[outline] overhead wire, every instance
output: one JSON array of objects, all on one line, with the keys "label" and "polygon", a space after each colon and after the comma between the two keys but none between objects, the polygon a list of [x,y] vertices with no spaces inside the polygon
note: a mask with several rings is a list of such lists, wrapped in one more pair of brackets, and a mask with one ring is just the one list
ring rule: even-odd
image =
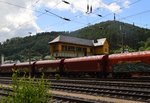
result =
[{"label": "overhead wire", "polygon": [[[80,21],[81,22],[74,20],[76,19],[70,19],[70,21],[80,24],[84,24],[85,25],[87,23],[84,23]],[[69,2],[65,0],[62,0],[62,2],[67,3],[65,4],[69,5],[73,7],[72,3]],[[84,14],[81,14],[77,15],[72,17],[72,18],[77,17],[82,15]],[[82,8],[81,8],[79,9],[84,9]]]},{"label": "overhead wire", "polygon": [[[136,1],[129,4],[128,6],[130,6],[135,4],[141,1],[142,0],[136,0]],[[112,14],[113,13],[109,13],[103,16],[101,15],[98,15],[102,18],[104,18]],[[115,11],[116,12],[121,9],[121,10],[125,8],[126,7],[121,7],[121,8]],[[90,23],[91,24],[97,21],[98,20],[100,19],[97,19],[91,22]],[[116,2],[118,2],[116,1],[118,0],[114,1],[108,4],[110,4]],[[89,23],[85,25],[88,25],[89,27],[89,24]]]},{"label": "overhead wire", "polygon": [[[140,15],[147,13],[150,13],[150,10],[144,10],[146,11],[139,12],[135,14],[130,15],[123,17],[118,18],[119,22],[120,20],[124,20],[128,21],[133,22],[133,21],[132,21],[127,18],[130,18]],[[136,23],[137,25],[140,24],[138,25],[143,25],[143,26],[148,24],[145,24],[135,22],[133,23],[135,24]]]},{"label": "overhead wire", "polygon": [[[20,8],[30,10],[41,14],[36,17],[39,17],[45,14],[48,15],[50,14],[47,14],[47,12],[53,15],[54,16],[58,17],[66,21],[71,21],[67,18],[65,18],[58,15],[54,13],[47,10],[44,11],[46,12],[42,12],[38,10],[33,10],[19,5],[8,2],[4,1],[0,1],[2,3],[3,3],[14,6]],[[29,21],[21,25],[19,25],[19,28],[24,25],[30,22],[31,21],[33,20],[29,20]],[[38,3],[40,0],[38,0],[33,4],[32,5],[32,6]],[[60,4],[62,2],[57,3],[56,6],[55,4],[53,8]],[[15,31],[14,29],[13,31]],[[17,29],[18,29],[18,28],[17,27]]]},{"label": "overhead wire", "polygon": [[[0,2],[10,5],[14,6],[19,8],[26,9],[39,13],[43,14],[44,12],[37,10],[33,10],[19,5],[8,2],[4,1],[0,1]],[[72,21],[68,18],[64,17],[58,15],[54,13],[49,10],[44,10],[52,15],[49,16],[54,16],[64,20],[67,21]],[[83,23],[73,20],[71,20],[77,23],[83,24]],[[61,3],[63,1],[60,2],[53,6],[55,7]],[[50,15],[48,14],[46,13],[46,15]],[[37,0],[36,4],[38,2]]]},{"label": "overhead wire", "polygon": [[[27,22],[21,25],[19,25],[19,28],[24,25],[30,23],[32,21],[33,21],[33,19],[28,21]],[[44,13],[38,15],[37,17],[39,17],[47,13],[45,12],[46,13],[42,12]]]},{"label": "overhead wire", "polygon": [[[15,30],[18,30],[23,26],[31,22],[32,21],[34,20],[32,19],[28,21],[27,22],[20,25],[15,29],[10,31],[13,33]],[[37,17],[39,17],[47,13],[45,12],[46,13],[42,12],[44,13],[38,15]]]},{"label": "overhead wire", "polygon": [[[16,6],[16,7],[22,8],[22,9],[28,9],[28,10],[31,10],[41,14],[38,16],[46,14],[47,15],[50,15],[46,13],[50,13],[51,15],[58,17],[58,18],[65,20],[65,21],[73,21],[77,23],[84,24],[84,25],[88,25],[89,24],[82,23],[78,21],[73,20],[73,19],[72,20],[58,15],[52,12],[50,10],[47,10],[45,9],[45,12],[43,12],[38,10],[33,10],[19,5],[13,4],[14,3],[6,2],[6,1],[2,1],[0,0],[0,2],[4,3],[9,5]],[[139,2],[139,1],[141,1],[141,0],[137,0],[135,2],[129,4],[129,6],[133,5]],[[111,15],[112,13],[107,14],[103,16],[102,15],[99,15],[99,16],[102,16],[102,18],[105,18],[106,16]],[[60,3],[63,1],[64,2],[67,4],[71,5],[72,4],[63,0]],[[125,7],[123,7],[115,11],[116,12],[121,9],[121,10],[124,9]],[[38,0],[34,3],[37,4],[40,0]],[[90,24],[92,24],[94,22],[98,20],[92,21]],[[59,3],[54,6],[57,6]],[[131,16],[134,16],[134,15],[131,15]],[[148,13],[149,11],[147,11]],[[37,17],[39,17],[37,16]],[[146,12],[146,11],[145,11]],[[83,14],[82,14],[83,15]]]},{"label": "overhead wire", "polygon": [[60,16],[46,9],[45,10],[46,12],[51,14],[52,15],[53,15],[59,18],[67,21],[72,21],[70,19]]},{"label": "overhead wire", "polygon": [[[20,25],[19,25],[17,29],[21,28],[22,26],[27,24],[31,22],[33,19],[32,19],[28,21],[27,22]],[[39,12],[41,13],[37,16],[35,17],[39,17],[47,13],[45,12]],[[19,8],[21,7],[19,6],[14,4],[8,3],[8,4],[19,7]],[[28,8],[22,7],[21,8],[25,9],[29,9]],[[10,31],[12,32],[16,30],[16,29],[12,30]],[[37,1],[39,2],[40,0]],[[0,0],[0,2],[1,2],[1,1]],[[36,1],[36,3],[37,3],[37,2]],[[35,6],[35,3],[34,4]]]},{"label": "overhead wire", "polygon": [[[99,17],[103,17],[103,15],[99,14],[93,12],[93,10],[90,10],[90,13],[88,13],[89,11],[88,9],[89,9],[89,5],[88,4],[89,4],[89,0],[87,0],[87,10],[88,12],[86,12],[87,15],[93,14]],[[89,24],[92,24],[88,22],[88,20],[87,21],[88,23],[84,25],[86,25],[89,26]],[[109,3],[110,5],[111,3],[117,2],[117,0],[110,3]],[[79,14],[80,15],[74,16],[77,17],[77,16],[80,16],[84,14]],[[86,18],[86,19],[88,19]],[[82,16],[83,17],[83,16]],[[81,17],[80,17],[81,18]]]},{"label": "overhead wire", "polygon": [[[89,14],[93,14],[99,17],[103,17],[103,15],[92,12],[94,11],[92,10],[91,9],[90,13],[85,12],[89,15]],[[80,14],[73,17],[78,17],[82,18],[83,16],[83,14]],[[89,5],[89,0],[87,0],[87,11],[90,11],[88,10],[89,8],[88,3]],[[108,4],[110,4],[116,2],[118,2],[116,1],[118,0],[114,1]],[[92,24],[88,22],[88,24],[82,23],[89,26],[89,24]],[[70,3],[69,3],[70,5],[72,4]]]},{"label": "overhead wire", "polygon": [[134,14],[124,17],[118,19],[118,20],[122,20],[125,19],[139,15],[144,14],[150,12],[150,10],[147,10]]},{"label": "overhead wire", "polygon": [[[134,5],[135,4],[141,1],[142,0],[136,0],[136,1],[129,4],[128,6]],[[109,13],[103,16],[102,17],[101,19],[106,17],[113,14],[111,13]],[[122,7],[117,10],[113,12],[117,12],[117,11],[125,9],[125,7]],[[97,19],[93,21],[92,20],[91,24],[99,20],[100,19]],[[116,0],[116,2],[117,2],[117,1]]]},{"label": "overhead wire", "polygon": [[37,3],[38,4],[40,1],[41,0],[36,0],[38,1],[34,1],[36,2],[32,4],[32,7],[35,7]]},{"label": "overhead wire", "polygon": [[[61,18],[63,17],[61,17],[58,15],[51,12],[50,12],[51,10],[50,8],[49,10],[45,10],[45,13],[41,13],[43,14],[36,16],[38,17],[43,15],[44,14],[48,13],[48,12],[51,13],[56,16],[60,18]],[[57,3],[52,7],[55,8],[62,2],[59,2]],[[48,26],[54,26],[60,24],[60,21],[59,23],[55,23]],[[65,24],[63,23],[65,22],[61,23],[61,24]],[[48,30],[46,27],[45,32],[46,30],[47,29]],[[66,19],[66,18],[62,18],[64,19]],[[37,0],[39,1],[41,0]],[[46,14],[48,15],[50,14]]]},{"label": "overhead wire", "polygon": [[[80,22],[73,19],[71,19],[57,15],[58,14],[52,14],[54,13],[50,12],[52,10],[48,9],[45,9],[45,11],[58,17],[59,18],[64,19],[66,21],[72,21],[72,22],[80,24],[84,24],[85,25],[87,23]],[[63,2],[69,5],[70,5],[72,4],[67,1],[63,0],[59,3]],[[65,22],[63,24],[67,23],[69,22]],[[57,5],[58,4],[54,5],[57,6]],[[56,24],[58,24],[57,22]],[[50,26],[51,26],[51,25],[50,24]]]},{"label": "overhead wire", "polygon": [[29,8],[28,8],[15,4],[9,2],[3,1],[0,0],[1,3],[3,3],[14,6],[20,8],[29,10],[40,13],[44,13],[42,12],[37,10],[33,10]]},{"label": "overhead wire", "polygon": [[[94,14],[100,17],[103,17],[103,15],[99,14],[95,13],[97,12],[92,12],[92,14]],[[110,4],[118,2],[117,0],[110,2],[106,5],[110,5]],[[95,11],[100,9],[101,8],[99,7],[94,10]],[[100,2],[98,1],[97,1],[98,3]]]},{"label": "overhead wire", "polygon": [[[18,5],[8,2],[4,1],[0,1],[0,2],[10,5],[24,9],[26,9],[40,13],[44,13],[42,12],[37,10],[33,10],[22,6]],[[50,11],[47,11],[51,14],[53,15],[51,16],[55,16],[59,18],[64,20],[69,21],[69,19],[62,17]]]}]

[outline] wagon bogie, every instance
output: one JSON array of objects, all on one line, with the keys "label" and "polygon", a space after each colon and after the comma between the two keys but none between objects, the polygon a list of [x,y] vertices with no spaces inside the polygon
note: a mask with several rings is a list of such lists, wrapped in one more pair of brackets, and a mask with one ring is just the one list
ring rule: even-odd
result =
[{"label": "wagon bogie", "polygon": [[14,65],[16,64],[4,64],[0,66],[0,75],[3,76],[11,76],[13,72],[14,68]]},{"label": "wagon bogie", "polygon": [[60,72],[60,64],[61,60],[47,60],[43,61],[38,61],[36,62],[34,67],[35,69],[35,74],[40,75],[44,73],[44,74],[46,77],[49,76],[54,76],[55,74]]}]

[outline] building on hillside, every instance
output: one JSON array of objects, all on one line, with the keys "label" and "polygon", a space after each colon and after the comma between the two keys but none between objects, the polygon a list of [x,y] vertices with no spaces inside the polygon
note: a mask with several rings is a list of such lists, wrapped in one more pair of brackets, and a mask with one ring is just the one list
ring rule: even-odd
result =
[{"label": "building on hillside", "polygon": [[56,58],[64,58],[77,57],[93,55],[108,54],[109,52],[109,45],[106,39],[106,38],[99,39],[95,40],[90,40],[73,37],[65,36],[60,35],[50,42],[49,41],[50,47],[50,51],[51,55],[55,57]]}]

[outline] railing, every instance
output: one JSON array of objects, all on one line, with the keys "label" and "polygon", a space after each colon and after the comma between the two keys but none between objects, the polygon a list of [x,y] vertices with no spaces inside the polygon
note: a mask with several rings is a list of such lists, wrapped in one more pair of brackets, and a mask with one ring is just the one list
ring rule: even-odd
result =
[{"label": "railing", "polygon": [[[65,52],[57,52],[53,53],[53,56],[56,57],[80,57],[85,56],[84,53],[79,52],[81,53],[77,53]],[[91,55],[93,54],[88,53],[87,56]]]}]

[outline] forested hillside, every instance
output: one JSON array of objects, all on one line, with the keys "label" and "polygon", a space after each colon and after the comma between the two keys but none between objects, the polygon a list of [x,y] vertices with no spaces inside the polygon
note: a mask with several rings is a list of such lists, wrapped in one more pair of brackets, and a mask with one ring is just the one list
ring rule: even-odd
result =
[{"label": "forested hillside", "polygon": [[6,59],[13,60],[17,60],[24,61],[28,60],[29,56],[30,57],[35,60],[43,59],[46,56],[50,54],[49,51],[49,46],[48,42],[49,42],[55,38],[60,34],[65,34],[62,32],[50,32],[52,33],[46,32],[42,32],[44,33],[39,33],[33,36],[28,36],[23,38],[17,37],[11,39],[7,39],[4,43],[0,45],[0,54],[4,54]]},{"label": "forested hillside", "polygon": [[0,54],[4,54],[6,58],[6,59],[10,59],[17,60],[25,61],[30,57],[36,60],[43,59],[45,56],[50,54],[49,51],[49,46],[48,42],[49,42],[53,39],[59,35],[66,35],[78,37],[82,38],[93,39],[103,38],[103,37],[107,38],[110,45],[110,52],[112,53],[121,51],[122,43],[122,39],[124,42],[125,48],[129,50],[129,51],[148,50],[150,50],[150,30],[142,28],[140,28],[134,25],[129,24],[116,21],[105,21],[107,22],[102,22],[97,24],[86,27],[76,31],[70,33],[66,32],[49,32],[37,33],[39,34],[33,36],[29,36],[22,38],[18,37],[6,40],[3,44],[0,44]]},{"label": "forested hillside", "polygon": [[71,33],[72,34],[75,36],[83,38],[92,39],[103,38],[103,37],[107,38],[110,44],[110,48],[111,52],[115,52],[115,51],[120,49],[122,46],[122,39],[124,42],[125,47],[133,51],[138,51],[140,49],[142,50],[149,49],[150,43],[150,30],[142,28],[140,28],[134,25],[129,24],[116,21],[106,21],[108,22],[103,22],[78,30]]}]

